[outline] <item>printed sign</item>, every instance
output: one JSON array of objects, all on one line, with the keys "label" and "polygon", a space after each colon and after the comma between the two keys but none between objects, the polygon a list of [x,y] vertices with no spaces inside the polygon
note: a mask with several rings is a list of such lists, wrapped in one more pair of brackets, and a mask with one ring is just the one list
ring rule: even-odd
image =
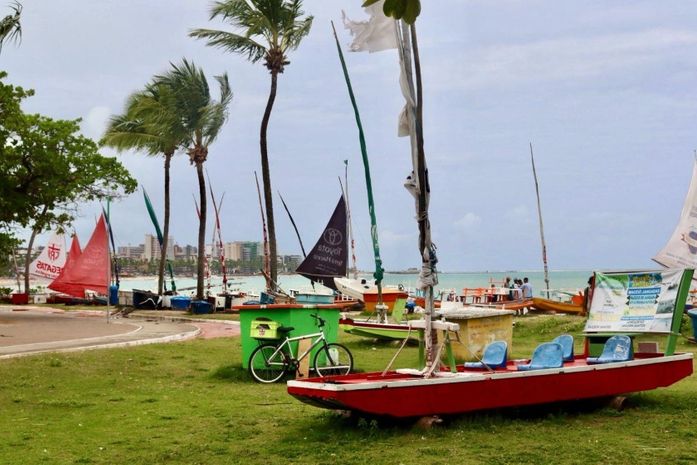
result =
[{"label": "printed sign", "polygon": [[629,273],[596,273],[594,290],[588,320],[585,328],[585,332],[639,332],[666,333],[670,332],[680,286],[684,270],[664,270],[660,271]]}]

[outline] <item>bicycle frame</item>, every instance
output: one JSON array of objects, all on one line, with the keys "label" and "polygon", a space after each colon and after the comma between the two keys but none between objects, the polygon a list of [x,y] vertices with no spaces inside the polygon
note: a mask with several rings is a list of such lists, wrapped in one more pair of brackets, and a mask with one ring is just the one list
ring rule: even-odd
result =
[{"label": "bicycle frame", "polygon": [[[299,362],[309,355],[314,348],[322,343],[326,344],[326,339],[324,334],[321,330],[320,332],[294,337],[286,337],[282,343],[280,344],[269,358],[272,359],[278,355],[282,350],[284,346],[288,346],[288,352],[292,361]],[[293,351],[291,343],[302,340],[315,338],[310,346],[310,347],[296,357]],[[266,362],[272,365],[283,365],[282,363],[274,362]]]}]

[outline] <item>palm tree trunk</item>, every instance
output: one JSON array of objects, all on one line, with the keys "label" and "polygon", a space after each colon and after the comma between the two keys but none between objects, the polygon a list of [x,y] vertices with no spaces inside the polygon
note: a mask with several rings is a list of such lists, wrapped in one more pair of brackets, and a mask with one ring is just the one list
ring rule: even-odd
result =
[{"label": "palm tree trunk", "polygon": [[202,162],[196,162],[196,168],[199,185],[200,205],[199,230],[198,237],[198,249],[197,272],[197,299],[201,301],[204,297],[205,249],[206,214],[206,189]]},{"label": "palm tree trunk", "polygon": [[165,267],[167,256],[169,229],[170,207],[170,166],[173,153],[165,153],[164,172],[164,223],[163,242],[161,248],[161,253],[158,274],[158,295],[163,295],[165,274]]},{"label": "palm tree trunk", "polygon": [[262,175],[266,213],[266,218],[268,226],[268,234],[270,262],[270,273],[273,287],[277,280],[277,252],[275,230],[275,225],[273,211],[272,190],[271,185],[267,145],[267,129],[277,90],[277,72],[271,71],[271,87],[269,96],[261,124],[260,137],[261,160],[262,168]]}]

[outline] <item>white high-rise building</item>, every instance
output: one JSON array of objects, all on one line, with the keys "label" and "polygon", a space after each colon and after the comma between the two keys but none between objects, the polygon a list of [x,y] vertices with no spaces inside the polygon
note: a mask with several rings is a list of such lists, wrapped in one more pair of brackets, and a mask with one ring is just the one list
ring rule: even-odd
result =
[{"label": "white high-rise building", "polygon": [[[158,240],[156,236],[150,234],[146,234],[145,238],[143,255],[143,259],[149,261],[155,260],[159,260],[161,253],[161,249]],[[167,252],[167,259],[173,260],[175,256],[174,251],[174,241],[171,235],[168,237]]]}]

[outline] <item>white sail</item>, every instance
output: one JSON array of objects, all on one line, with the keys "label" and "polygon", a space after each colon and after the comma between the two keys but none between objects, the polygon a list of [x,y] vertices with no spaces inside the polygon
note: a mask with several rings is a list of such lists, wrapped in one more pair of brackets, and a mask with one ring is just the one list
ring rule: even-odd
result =
[{"label": "white sail", "polygon": [[668,242],[664,247],[652,260],[668,268],[697,268],[697,159],[693,166],[692,179],[689,188],[683,207],[678,224]]},{"label": "white sail", "polygon": [[32,277],[54,280],[62,271],[66,261],[67,253],[65,237],[63,234],[54,232],[39,256],[30,264],[29,273]]}]

